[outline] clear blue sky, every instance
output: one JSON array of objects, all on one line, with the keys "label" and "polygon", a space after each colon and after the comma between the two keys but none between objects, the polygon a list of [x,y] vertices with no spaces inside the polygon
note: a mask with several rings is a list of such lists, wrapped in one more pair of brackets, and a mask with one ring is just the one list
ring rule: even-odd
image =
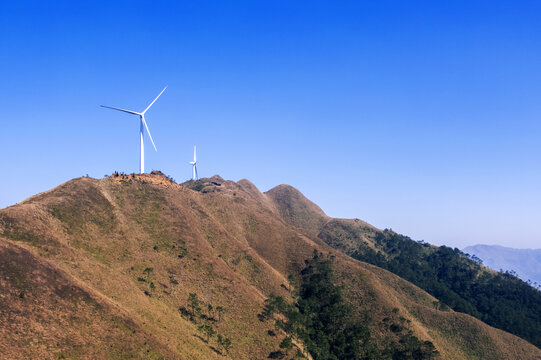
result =
[{"label": "clear blue sky", "polygon": [[138,168],[138,122],[135,117],[98,107],[104,104],[142,111],[166,84],[169,88],[148,113],[147,119],[159,152],[154,154],[147,140],[146,169],[159,169],[180,181],[189,179],[193,144],[197,144],[200,176],[218,175],[235,181],[246,177],[264,191],[280,183],[292,184],[317,203],[331,216],[357,218],[433,243],[461,247],[479,242],[517,247],[541,247],[541,2],[535,1],[271,1],[34,1],[4,1],[0,10],[0,96],[2,127],[0,134],[0,208],[84,174],[99,178],[114,171],[135,172]]}]

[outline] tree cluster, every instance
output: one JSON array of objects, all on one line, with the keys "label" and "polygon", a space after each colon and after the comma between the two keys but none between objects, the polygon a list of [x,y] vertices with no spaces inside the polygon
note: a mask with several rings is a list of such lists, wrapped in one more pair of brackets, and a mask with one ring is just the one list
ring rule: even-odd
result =
[{"label": "tree cluster", "polygon": [[187,308],[183,306],[179,307],[179,311],[182,316],[186,317],[191,321],[197,324],[199,323],[198,329],[205,337],[206,342],[210,343],[211,338],[212,340],[216,334],[216,344],[222,353],[229,354],[229,351],[232,345],[231,339],[220,334],[218,334],[214,328],[214,324],[222,320],[223,306],[213,306],[210,302],[204,306],[196,293],[189,293],[187,301]]},{"label": "tree cluster", "polygon": [[445,310],[445,304],[454,310],[466,313],[476,317],[490,325],[515,334],[531,342],[537,346],[541,346],[541,292],[532,287],[509,272],[493,273],[485,270],[477,260],[471,259],[458,249],[452,249],[446,246],[436,247],[414,241],[407,237],[390,231],[375,234],[375,240],[377,251],[362,242],[355,251],[348,252],[352,257],[386,269],[422,288],[440,300],[440,309]]},{"label": "tree cluster", "polygon": [[341,287],[334,284],[334,277],[332,269],[332,259],[323,256],[315,252],[313,258],[306,261],[306,266],[301,272],[301,283],[292,303],[288,303],[283,297],[271,295],[265,302],[265,306],[260,316],[260,320],[274,319],[276,327],[286,334],[280,345],[280,350],[271,353],[270,357],[278,358],[288,356],[294,342],[301,345],[295,356],[299,357],[302,353],[301,349],[315,360],[364,359],[431,359],[438,355],[432,343],[419,341],[410,331],[404,328],[394,331],[398,335],[399,341],[388,339],[386,349],[379,349],[371,337],[367,324],[368,320],[362,321],[355,315],[351,306],[345,301]]}]

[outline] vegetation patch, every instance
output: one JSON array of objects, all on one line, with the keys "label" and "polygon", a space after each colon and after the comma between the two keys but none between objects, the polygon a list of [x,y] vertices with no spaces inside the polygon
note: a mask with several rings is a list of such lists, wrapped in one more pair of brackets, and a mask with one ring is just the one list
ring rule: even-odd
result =
[{"label": "vegetation patch", "polygon": [[4,213],[0,213],[0,229],[2,229],[1,235],[12,240],[25,242],[31,244],[35,246],[42,247],[46,245],[58,245],[57,241],[53,239],[45,237],[34,232],[34,230],[29,226],[25,224],[21,224],[20,222]]},{"label": "vegetation patch", "polygon": [[[218,322],[222,321],[222,314],[224,310],[222,306],[214,306],[210,303],[205,304],[201,301],[196,293],[189,293],[186,307],[182,306],[178,308],[181,316],[198,325],[197,330],[204,336],[201,339],[213,349],[223,355],[228,355],[232,344],[231,339],[223,335],[218,333],[214,326]],[[216,345],[218,349],[213,348],[212,343]],[[216,341],[211,342],[212,339],[213,341],[216,334]]]},{"label": "vegetation patch", "polygon": [[[326,258],[315,252],[313,258],[306,261],[306,266],[301,272],[301,283],[292,303],[287,303],[283,297],[271,295],[265,302],[264,311],[258,316],[262,322],[274,318],[276,328],[283,330],[285,336],[279,345],[280,349],[269,354],[270,358],[290,357],[290,352],[294,350],[294,356],[299,358],[310,356],[314,359],[369,359],[380,360],[433,359],[439,356],[432,342],[419,340],[408,327],[410,322],[398,315],[398,309],[393,310],[392,314],[379,326],[392,334],[385,339],[383,348],[377,346],[371,335],[368,325],[368,318],[356,321],[351,305],[344,300],[341,287],[334,285],[333,280],[332,259]],[[302,344],[303,348],[295,346],[295,343]]]},{"label": "vegetation patch", "polygon": [[537,346],[541,346],[541,291],[532,287],[509,272],[492,273],[486,270],[477,262],[469,258],[458,249],[452,249],[446,246],[436,247],[422,242],[418,242],[389,230],[377,233],[374,240],[379,251],[374,250],[361,241],[357,249],[348,253],[354,258],[388,270],[418,286],[440,300],[433,307],[446,312],[449,308],[474,316],[490,325],[520,336]]}]

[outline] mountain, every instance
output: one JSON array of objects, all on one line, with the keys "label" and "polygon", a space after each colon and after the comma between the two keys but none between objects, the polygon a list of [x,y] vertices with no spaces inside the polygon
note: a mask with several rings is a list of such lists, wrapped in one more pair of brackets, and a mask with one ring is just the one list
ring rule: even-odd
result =
[{"label": "mountain", "polygon": [[434,297],[417,286],[385,269],[354,259],[346,253],[360,245],[378,250],[378,234],[385,233],[359,220],[331,219],[293,187],[282,185],[263,194],[247,179],[232,183],[217,176],[179,184],[158,172],[140,175],[114,174],[104,179],[78,178],[0,211],[0,292],[3,305],[0,309],[0,352],[9,359],[108,358],[171,359],[263,359],[276,354],[285,334],[260,317],[267,299],[272,293],[291,302],[306,262],[317,252],[331,256],[335,277],[352,309],[352,316],[368,324],[373,342],[382,347],[407,333],[411,342],[432,343],[443,359],[541,359],[541,350],[527,341],[486,324],[475,317],[446,308]]},{"label": "mountain", "polygon": [[514,271],[516,275],[525,281],[529,281],[541,285],[541,249],[517,249],[495,245],[475,245],[466,247],[463,251],[469,254],[474,255],[481,259],[484,265],[495,270]]},{"label": "mountain", "polygon": [[309,200],[299,191],[291,186],[282,184],[266,192],[265,195],[272,200],[279,213],[280,217],[289,224],[312,235],[316,235],[329,219],[321,209],[314,203]]},{"label": "mountain", "polygon": [[437,306],[444,309],[449,307],[454,310],[472,315],[488,324],[520,336],[536,345],[541,347],[541,292],[509,273],[498,273],[481,265],[459,250],[444,246],[438,247],[422,242],[416,242],[406,236],[398,234],[390,230],[378,230],[357,221],[335,219],[326,224],[318,236],[327,243],[356,259],[386,269],[418,286],[437,298],[440,302]]},{"label": "mountain", "polygon": [[304,209],[300,211],[281,212],[287,221],[310,233],[316,228],[319,232],[316,238],[354,258],[388,270],[420,287],[438,299],[438,307],[444,309],[450,307],[454,310],[466,313],[476,317],[493,326],[523,337],[536,345],[541,347],[541,292],[534,289],[511,274],[498,274],[480,265],[458,249],[452,249],[444,246],[438,247],[422,242],[418,242],[389,230],[380,230],[358,219],[331,219],[324,216],[319,208],[291,187],[287,187],[289,195],[280,197],[280,209]]}]

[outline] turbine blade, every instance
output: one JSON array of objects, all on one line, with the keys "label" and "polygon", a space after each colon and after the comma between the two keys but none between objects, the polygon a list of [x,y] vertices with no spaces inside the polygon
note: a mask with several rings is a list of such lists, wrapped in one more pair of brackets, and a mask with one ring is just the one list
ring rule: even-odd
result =
[{"label": "turbine blade", "polygon": [[195,169],[196,179],[197,181],[198,177],[197,166],[195,165],[194,164]]},{"label": "turbine blade", "polygon": [[169,86],[166,86],[159,94],[150,104],[142,113],[143,114],[147,113],[146,112],[155,102],[162,94],[166,89]]},{"label": "turbine blade", "polygon": [[141,117],[143,124],[144,124],[150,139],[155,150],[157,153],[157,149],[155,145],[151,135],[147,124],[143,115],[141,115]]},{"label": "turbine blade", "polygon": [[141,115],[140,113],[133,111],[119,108],[113,107],[103,105],[99,105],[102,107],[107,108],[124,112],[137,115]]},{"label": "turbine blade", "polygon": [[196,146],[194,146],[194,164],[196,161]]}]

